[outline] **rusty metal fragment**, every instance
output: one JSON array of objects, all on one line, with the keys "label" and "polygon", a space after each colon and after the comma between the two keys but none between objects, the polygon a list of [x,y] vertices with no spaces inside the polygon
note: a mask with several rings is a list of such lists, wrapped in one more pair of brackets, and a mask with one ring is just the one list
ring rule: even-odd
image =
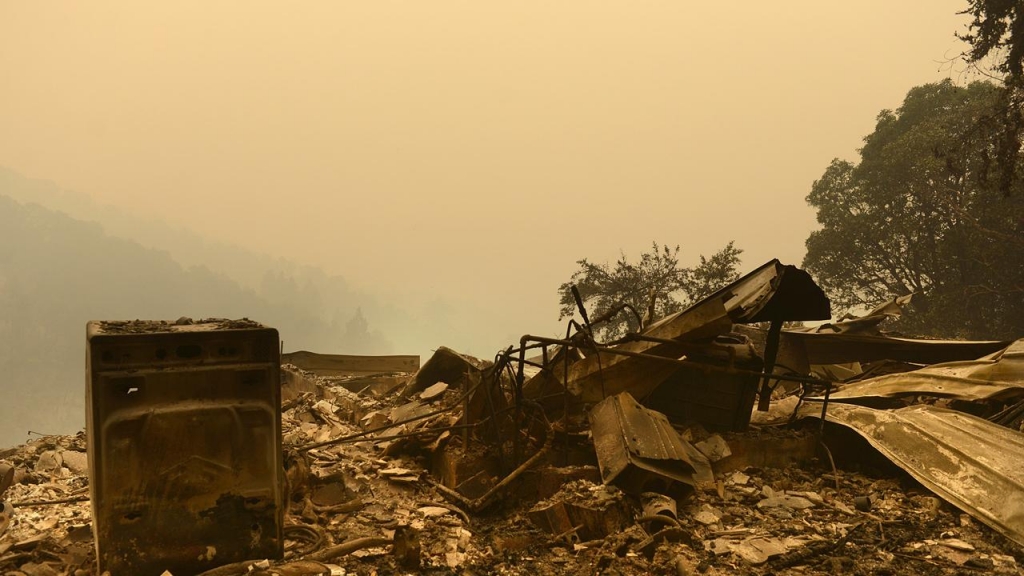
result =
[{"label": "rusty metal fragment", "polygon": [[[1024,545],[1024,434],[964,413],[928,405],[918,405],[886,411],[848,404],[834,404],[828,409],[827,420],[852,429],[863,437],[886,457],[936,494],[1019,544]],[[819,413],[815,405],[803,411],[805,416],[818,417]]]},{"label": "rusty metal fragment", "polygon": [[250,321],[180,321],[174,322],[90,322],[87,328],[87,435],[93,527],[100,572],[146,576],[170,572],[187,574],[250,558],[280,558],[282,554],[283,498],[279,364],[279,341],[277,331]]},{"label": "rusty metal fragment", "polygon": [[665,492],[674,482],[694,486],[699,482],[714,481],[711,466],[705,457],[676,432],[663,414],[644,408],[629,393],[625,392],[606,399],[595,406],[590,413],[591,428],[602,478],[605,484],[613,483],[630,493]]}]

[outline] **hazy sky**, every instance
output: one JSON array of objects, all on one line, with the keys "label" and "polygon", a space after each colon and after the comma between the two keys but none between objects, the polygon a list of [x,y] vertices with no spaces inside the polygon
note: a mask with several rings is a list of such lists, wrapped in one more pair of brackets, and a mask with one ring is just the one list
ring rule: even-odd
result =
[{"label": "hazy sky", "polygon": [[158,215],[213,238],[317,265],[366,289],[395,298],[444,299],[455,305],[504,307],[479,321],[507,327],[507,335],[552,331],[557,313],[555,290],[583,257],[612,262],[621,250],[634,257],[654,241],[681,245],[687,265],[733,240],[744,250],[744,272],[773,257],[798,265],[815,218],[803,199],[833,157],[852,158],[881,108],[895,108],[912,86],[958,74],[943,62],[963,50],[953,33],[963,29],[965,0],[666,2],[534,1],[312,2],[26,2],[0,1],[0,164],[143,215]]}]

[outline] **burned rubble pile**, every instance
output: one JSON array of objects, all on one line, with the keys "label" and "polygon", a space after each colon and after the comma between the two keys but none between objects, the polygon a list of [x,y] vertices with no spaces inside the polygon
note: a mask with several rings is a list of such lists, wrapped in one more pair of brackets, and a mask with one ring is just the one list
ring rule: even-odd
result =
[{"label": "burned rubble pile", "polygon": [[[783,328],[785,322],[829,319],[829,302],[804,271],[772,261],[688,309],[653,323],[617,342],[597,343],[584,309],[563,340],[527,335],[488,362],[442,347],[416,371],[341,377],[300,356],[281,366],[280,422],[283,453],[283,557],[268,557],[207,546],[197,562],[203,570],[167,570],[167,574],[241,575],[392,574],[905,574],[1024,573],[1024,342],[941,341],[900,338],[877,329],[884,320],[902,313],[903,297],[860,317],[808,328]],[[42,437],[0,453],[3,508],[0,524],[0,572],[19,575],[99,574],[86,435]]]}]

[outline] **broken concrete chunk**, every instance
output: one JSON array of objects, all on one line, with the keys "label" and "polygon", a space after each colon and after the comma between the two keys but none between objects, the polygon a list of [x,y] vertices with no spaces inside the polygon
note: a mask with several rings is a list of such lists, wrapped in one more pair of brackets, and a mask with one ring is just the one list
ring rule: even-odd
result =
[{"label": "broken concrete chunk", "polygon": [[791,490],[784,493],[788,495],[795,496],[805,498],[815,504],[818,505],[824,504],[824,498],[819,494],[815,492],[811,491],[791,491]]},{"label": "broken concrete chunk", "polygon": [[447,508],[436,506],[424,506],[417,509],[418,512],[422,514],[427,518],[438,517],[453,513]]},{"label": "broken concrete chunk", "polygon": [[428,414],[434,410],[430,406],[415,400],[406,404],[392,408],[390,415],[390,421],[393,423],[398,423]]},{"label": "broken concrete chunk", "polygon": [[34,469],[37,472],[52,473],[58,471],[63,464],[63,460],[59,452],[52,450],[47,450],[40,454],[35,464]]},{"label": "broken concrete chunk", "polygon": [[364,430],[370,430],[382,428],[391,422],[389,414],[385,413],[382,411],[374,410],[363,416],[359,423]]},{"label": "broken concrete chunk", "polygon": [[60,453],[61,458],[63,461],[63,465],[69,469],[74,475],[86,475],[88,472],[88,462],[87,455],[83,452],[65,450]]},{"label": "broken concrete chunk", "polygon": [[762,508],[783,507],[795,510],[801,510],[813,507],[815,504],[806,498],[798,496],[786,495],[778,495],[766,498],[758,502],[757,507]]},{"label": "broken concrete chunk", "polygon": [[438,382],[430,386],[420,393],[420,399],[424,401],[430,401],[438,398],[448,389],[449,385],[444,382]]},{"label": "broken concrete chunk", "polygon": [[957,550],[970,552],[975,551],[975,547],[969,543],[960,539],[954,538],[945,538],[938,541],[938,544]]},{"label": "broken concrete chunk", "polygon": [[42,563],[28,562],[20,567],[21,572],[28,576],[60,576],[61,572],[48,563]]},{"label": "broken concrete chunk", "polygon": [[749,538],[742,541],[733,547],[733,552],[738,556],[747,562],[753,565],[765,564],[771,557],[784,554],[788,549],[784,542],[777,538]]},{"label": "broken concrete chunk", "polygon": [[764,411],[754,410],[750,419],[750,424],[757,425],[771,425],[787,423],[793,416],[800,403],[800,397],[793,395],[771,403],[768,411]]},{"label": "broken concrete chunk", "polygon": [[729,476],[729,481],[734,485],[741,486],[745,486],[749,481],[751,477],[738,470]]},{"label": "broken concrete chunk", "polygon": [[694,520],[704,525],[711,525],[716,524],[720,521],[723,514],[720,510],[708,504],[703,504],[698,512],[693,516]]},{"label": "broken concrete chunk", "polygon": [[1016,560],[1013,556],[1000,554],[992,554],[991,557],[995,568],[1015,572],[1017,567]]},{"label": "broken concrete chunk", "polygon": [[710,462],[717,462],[732,454],[727,442],[719,435],[715,434],[702,441],[696,443],[695,446],[701,453],[705,455]]}]

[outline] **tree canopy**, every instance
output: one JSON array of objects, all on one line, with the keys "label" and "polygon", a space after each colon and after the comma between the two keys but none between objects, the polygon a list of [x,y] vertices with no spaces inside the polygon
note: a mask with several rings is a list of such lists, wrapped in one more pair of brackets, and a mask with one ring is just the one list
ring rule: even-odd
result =
[{"label": "tree canopy", "polygon": [[999,53],[1002,57],[997,69],[1011,76],[1024,77],[1024,6],[1018,0],[969,0],[969,7],[961,13],[972,15],[973,20],[969,25],[967,33],[957,35],[969,44],[971,49],[967,56],[969,61],[978,62],[993,53]]},{"label": "tree canopy", "polygon": [[912,88],[898,111],[882,110],[873,133],[865,138],[858,163],[835,159],[814,184],[807,200],[816,210],[821,229],[810,233],[804,265],[819,281],[837,308],[871,306],[895,296],[914,293],[913,312],[900,321],[902,331],[931,336],[985,338],[1015,338],[1024,335],[1024,204],[1020,189],[1009,195],[1002,194],[991,134],[975,128],[1005,94],[1006,88],[982,81],[961,88],[948,81]]},{"label": "tree canopy", "polygon": [[1024,5],[1018,0],[969,0],[969,7],[961,13],[973,16],[967,33],[956,35],[970,45],[970,50],[962,56],[967,62],[974,65],[991,56],[996,59],[994,70],[1001,74],[1005,89],[998,100],[993,103],[991,115],[982,119],[976,126],[977,131],[988,133],[997,169],[995,176],[998,180],[1000,191],[1005,195],[1010,195],[1016,180],[1020,179],[1022,140],[1024,133]]},{"label": "tree canopy", "polygon": [[642,254],[638,263],[631,263],[623,253],[613,266],[592,263],[587,258],[577,261],[578,268],[567,282],[559,287],[560,319],[573,317],[576,311],[576,303],[570,289],[573,285],[577,286],[590,318],[595,319],[609,314],[622,304],[628,304],[636,314],[626,310],[618,312],[607,322],[595,328],[598,336],[605,340],[615,339],[640,328],[639,317],[645,316],[654,319],[673,313],[713,292],[722,286],[738,278],[737,267],[741,251],[731,242],[709,258],[700,255],[700,263],[692,268],[680,267],[678,259],[679,247],[660,246],[654,242],[650,251]]}]

